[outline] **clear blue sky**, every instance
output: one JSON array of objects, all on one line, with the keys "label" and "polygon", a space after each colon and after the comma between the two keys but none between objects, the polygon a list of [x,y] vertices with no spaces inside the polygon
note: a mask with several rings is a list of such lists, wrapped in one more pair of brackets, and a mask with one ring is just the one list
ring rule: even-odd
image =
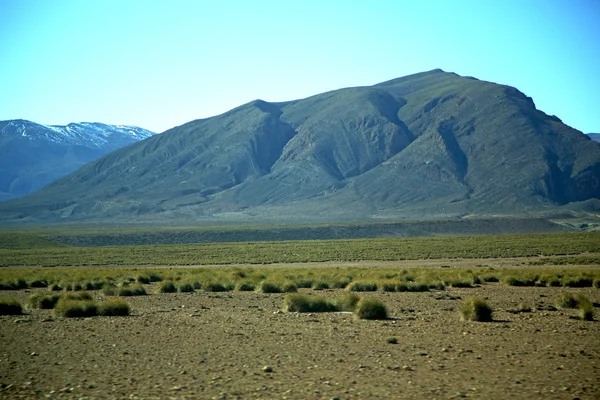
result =
[{"label": "clear blue sky", "polygon": [[136,125],[160,132],[194,119],[212,116],[257,98],[269,101],[291,100],[342,87],[368,85],[435,68],[514,86],[533,98],[539,109],[584,132],[600,132],[600,0],[536,0],[420,1],[248,0],[241,1],[123,0],[0,0],[0,120],[22,118],[45,124],[62,124],[85,121]]}]

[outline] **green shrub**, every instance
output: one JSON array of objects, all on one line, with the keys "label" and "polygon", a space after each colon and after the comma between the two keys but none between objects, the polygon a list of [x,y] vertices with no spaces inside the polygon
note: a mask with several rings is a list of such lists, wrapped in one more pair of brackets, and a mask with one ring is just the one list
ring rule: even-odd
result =
[{"label": "green shrub", "polygon": [[593,287],[596,288],[600,288],[600,279],[594,279],[593,283]]},{"label": "green shrub", "polygon": [[34,279],[29,283],[29,287],[34,288],[46,288],[48,287],[48,283],[46,280]]},{"label": "green shrub", "polygon": [[351,292],[357,292],[376,291],[378,287],[377,283],[369,281],[352,281],[345,289]]},{"label": "green shrub", "polygon": [[91,294],[87,292],[82,291],[80,292],[65,293],[62,297],[66,300],[70,300],[83,301],[93,300],[93,298]]},{"label": "green shrub", "polygon": [[50,285],[48,287],[50,291],[62,291],[63,289],[63,288],[60,283],[54,283]]},{"label": "green shrub", "polygon": [[577,308],[578,304],[576,299],[575,298],[572,294],[565,292],[563,292],[557,297],[556,302],[556,306],[559,308],[569,308],[574,309],[572,308]]},{"label": "green shrub", "polygon": [[295,283],[290,281],[286,281],[288,282],[284,282],[281,288],[283,293],[292,293],[297,292],[297,287]]},{"label": "green shrub", "polygon": [[498,277],[493,275],[487,275],[489,276],[485,276],[482,278],[483,282],[489,283],[488,282],[492,283],[494,282],[498,282],[500,281]]},{"label": "green shrub", "polygon": [[235,287],[235,290],[238,291],[254,291],[255,289],[255,284],[249,281],[244,281],[242,282],[238,282]]},{"label": "green shrub", "polygon": [[41,292],[36,292],[29,296],[25,303],[25,307],[29,309],[53,309],[54,307],[61,297],[60,295],[56,294],[48,294]]},{"label": "green shrub", "polygon": [[330,287],[329,283],[323,280],[318,280],[313,282],[312,287],[313,290],[320,290],[329,289]]},{"label": "green shrub", "polygon": [[190,293],[195,291],[195,289],[193,283],[187,282],[183,282],[185,283],[180,283],[178,286],[178,291],[182,293]]},{"label": "green shrub", "polygon": [[282,292],[282,288],[278,285],[272,282],[264,281],[263,281],[255,288],[256,292],[261,293],[280,293]]},{"label": "green shrub", "polygon": [[579,318],[583,320],[590,321],[594,320],[594,308],[591,302],[585,296],[579,295],[576,299],[579,311]]},{"label": "green shrub", "polygon": [[29,286],[28,285],[26,281],[22,279],[17,279],[17,280],[9,282],[5,281],[0,284],[0,290],[16,290],[25,289]]},{"label": "green shrub", "polygon": [[429,291],[429,288],[427,284],[421,283],[410,283],[406,285],[407,287],[407,291],[412,292],[425,292]]},{"label": "green shrub", "polygon": [[351,280],[350,278],[339,278],[332,281],[331,288],[336,289],[341,289],[345,288],[350,284]]},{"label": "green shrub", "polygon": [[314,281],[310,279],[306,279],[302,278],[303,279],[297,279],[296,278],[295,283],[298,288],[311,288],[313,284]]},{"label": "green shrub", "polygon": [[22,314],[22,307],[19,301],[14,299],[6,298],[2,298],[0,301],[0,315],[18,315]]},{"label": "green shrub", "polygon": [[333,300],[333,304],[334,304],[336,309],[340,311],[350,312],[354,312],[357,304],[360,300],[359,296],[353,293],[347,293]]},{"label": "green shrub", "polygon": [[462,306],[460,311],[462,319],[466,321],[474,321],[485,322],[492,321],[492,315],[493,311],[491,307],[484,301],[476,297],[471,297],[464,302]]},{"label": "green shrub", "polygon": [[151,282],[150,276],[146,275],[138,275],[136,279],[136,281],[140,284],[150,284]]},{"label": "green shrub", "polygon": [[129,304],[125,301],[121,299],[116,298],[112,298],[101,303],[98,309],[98,315],[105,316],[126,316],[130,314],[130,308]]},{"label": "green shrub", "polygon": [[574,277],[566,278],[562,283],[562,285],[566,287],[580,288],[587,287],[592,287],[593,285],[593,281],[591,278],[582,276],[576,276],[578,277]]},{"label": "green shrub", "polygon": [[470,280],[460,280],[456,279],[458,280],[453,280],[447,283],[453,288],[471,288],[472,286],[472,281]]},{"label": "green shrub", "polygon": [[392,281],[383,281],[379,284],[380,290],[386,292],[395,292],[397,291],[397,287],[399,284],[398,282]]},{"label": "green shrub", "polygon": [[523,278],[511,277],[507,277],[504,279],[504,283],[510,286],[535,286],[536,284],[536,279],[532,278]]},{"label": "green shrub", "polygon": [[56,316],[60,316],[69,318],[74,317],[90,317],[98,315],[98,307],[97,303],[92,300],[70,300],[63,297],[57,303],[54,309],[54,313]]},{"label": "green shrub", "polygon": [[328,300],[320,296],[310,296],[306,294],[298,293],[291,293],[286,296],[284,300],[283,310],[289,312],[325,312],[336,311],[335,306]]},{"label": "green shrub", "polygon": [[173,282],[171,281],[164,281],[159,285],[158,290],[159,293],[173,293],[177,292],[177,288]]},{"label": "green shrub", "polygon": [[386,340],[388,344],[396,344],[398,343],[398,339],[395,337],[388,337],[390,338],[386,338],[388,339]]},{"label": "green shrub", "polygon": [[83,285],[83,289],[86,290],[99,290],[103,289],[105,282],[101,281],[88,281]]},{"label": "green shrub", "polygon": [[206,283],[203,287],[204,292],[224,292],[229,290],[229,288],[219,282],[216,282],[212,281],[214,282],[210,282]]},{"label": "green shrub", "polygon": [[147,293],[144,287],[140,284],[137,285],[125,287],[121,287],[118,291],[118,295],[121,296],[125,297],[134,296],[140,296],[147,295]]},{"label": "green shrub", "polygon": [[378,299],[367,298],[363,298],[357,303],[354,313],[358,319],[377,320],[386,319],[388,318],[388,314],[386,306]]}]

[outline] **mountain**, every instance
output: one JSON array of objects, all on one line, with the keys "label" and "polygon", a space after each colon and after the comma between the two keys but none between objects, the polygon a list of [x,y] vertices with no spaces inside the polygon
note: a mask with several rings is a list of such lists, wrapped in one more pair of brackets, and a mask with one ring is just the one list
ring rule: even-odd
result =
[{"label": "mountain", "polygon": [[300,100],[277,103],[256,100],[215,117],[193,121],[104,156],[34,194],[0,204],[0,221],[65,221],[191,223],[195,221],[265,223],[269,221],[303,222],[396,219],[417,219],[562,213],[573,208],[581,212],[600,208],[600,145],[559,120],[536,109],[533,100],[514,88],[438,70],[433,70],[369,86],[340,89]]},{"label": "mountain", "polygon": [[118,126],[95,123],[72,123],[66,126],[47,126],[24,120],[0,121],[0,201],[24,195],[36,191],[51,182],[67,175],[87,163],[114,150],[154,135],[156,133],[134,126]]},{"label": "mountain", "polygon": [[593,141],[600,142],[600,133],[589,133],[588,135]]}]

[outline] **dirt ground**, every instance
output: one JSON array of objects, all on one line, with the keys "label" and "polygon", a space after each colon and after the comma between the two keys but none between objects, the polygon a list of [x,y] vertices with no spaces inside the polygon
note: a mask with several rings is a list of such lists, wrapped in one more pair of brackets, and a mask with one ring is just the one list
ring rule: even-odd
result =
[{"label": "dirt ground", "polygon": [[[431,399],[468,398],[501,399],[600,399],[600,322],[571,319],[577,312],[551,309],[561,288],[511,287],[498,283],[488,283],[475,288],[415,293],[363,293],[367,297],[377,297],[387,305],[391,319],[384,321],[358,321],[349,313],[296,314],[280,312],[285,295],[238,292],[217,293],[159,294],[128,298],[134,315],[128,317],[54,318],[49,310],[32,310],[23,316],[0,316],[0,398],[147,399]],[[458,311],[461,302],[471,296],[485,297],[494,310],[494,323],[461,322]],[[567,289],[574,294],[583,294],[593,302],[600,303],[600,289]],[[522,300],[533,308],[531,313],[510,313]],[[0,293],[23,301],[33,290]],[[335,297],[341,294],[341,290],[312,291],[301,289],[309,293]],[[397,344],[388,343],[388,338],[397,338]],[[99,300],[105,298],[100,293],[92,292]]]}]

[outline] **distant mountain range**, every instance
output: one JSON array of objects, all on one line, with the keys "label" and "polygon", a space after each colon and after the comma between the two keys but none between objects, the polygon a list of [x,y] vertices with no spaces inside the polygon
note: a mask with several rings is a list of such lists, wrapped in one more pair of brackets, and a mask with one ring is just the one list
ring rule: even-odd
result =
[{"label": "distant mountain range", "polygon": [[600,133],[589,133],[588,135],[593,141],[600,142]]},{"label": "distant mountain range", "polygon": [[152,136],[156,133],[137,127],[131,126],[117,126],[98,123],[73,123],[66,126],[47,126],[24,120],[0,121],[0,200],[5,200],[27,194],[37,190],[51,182],[65,176],[91,161],[107,153],[127,145]]},{"label": "distant mountain range", "polygon": [[186,223],[197,221],[222,222],[298,222],[400,219],[430,219],[486,216],[559,214],[573,210],[584,212],[600,209],[600,144],[536,108],[533,100],[514,88],[436,70],[387,81],[373,86],[342,89],[295,101],[277,103],[255,100],[219,116],[193,121],[138,143],[110,153],[33,194],[0,204],[0,221],[54,222],[58,221]]}]

